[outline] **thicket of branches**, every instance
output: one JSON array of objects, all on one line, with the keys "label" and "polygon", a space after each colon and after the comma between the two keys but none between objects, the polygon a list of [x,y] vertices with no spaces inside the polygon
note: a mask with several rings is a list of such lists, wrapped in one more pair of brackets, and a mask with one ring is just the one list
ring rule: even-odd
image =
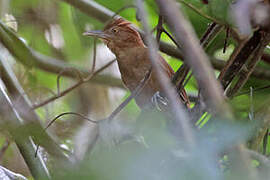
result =
[{"label": "thicket of branches", "polygon": [[[269,98],[270,66],[269,44],[270,40],[270,5],[268,1],[250,0],[239,0],[235,2],[220,0],[203,1],[195,0],[157,0],[99,1],[78,0],[18,1],[0,0],[0,7],[0,144],[0,176],[19,177],[6,169],[37,179],[195,179],[269,179],[270,162],[268,157],[270,150],[268,141],[270,120]],[[91,38],[83,37],[82,32],[91,29],[102,29],[107,22],[120,16],[135,24],[149,50],[154,69],[156,54],[159,50],[176,72],[174,79],[185,88],[192,103],[191,110],[186,110],[170,88],[165,94],[171,105],[165,112],[158,109],[140,111],[133,101],[148,77],[140,83],[135,92],[129,93],[122,84],[117,67],[115,57],[111,55],[101,42]]]}]

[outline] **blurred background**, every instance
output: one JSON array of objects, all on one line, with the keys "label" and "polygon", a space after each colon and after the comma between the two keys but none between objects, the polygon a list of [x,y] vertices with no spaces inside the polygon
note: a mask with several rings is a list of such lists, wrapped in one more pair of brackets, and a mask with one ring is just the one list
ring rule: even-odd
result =
[{"label": "blurred background", "polygon": [[[236,120],[233,124],[224,122],[218,119],[212,119],[210,114],[203,116],[197,126],[200,131],[196,134],[197,148],[191,152],[187,152],[184,144],[171,135],[167,128],[166,118],[159,112],[142,113],[133,100],[122,110],[111,124],[102,123],[98,126],[78,116],[72,114],[61,117],[50,126],[47,130],[51,137],[61,148],[65,154],[73,153],[75,159],[73,163],[77,165],[70,170],[64,170],[60,173],[53,167],[50,155],[41,146],[39,150],[49,169],[56,179],[174,179],[231,179],[238,177],[227,165],[228,157],[224,150],[240,142],[244,142],[248,147],[254,138],[260,138],[256,145],[250,148],[259,153],[263,153],[266,158],[269,154],[268,131],[268,123],[262,128],[263,134],[259,136],[253,134],[255,127],[247,122],[254,121],[258,118],[269,119],[270,77],[270,62],[269,49],[267,45],[262,59],[245,85],[232,99],[225,99],[230,105]],[[94,9],[88,9],[78,2],[67,0],[0,0],[0,15],[1,23],[11,31],[20,41],[12,52],[4,43],[0,45],[0,57],[3,62],[0,68],[10,67],[29,100],[43,127],[60,114],[66,112],[75,112],[93,120],[102,120],[109,116],[114,109],[130,95],[122,84],[117,62],[115,62],[87,82],[83,83],[63,96],[43,105],[39,104],[79,82],[80,78],[89,76],[93,64],[95,40],[91,37],[86,37],[81,34],[88,30],[101,30],[112,15],[117,12],[138,27],[142,28],[133,0],[105,0],[85,1]],[[228,1],[220,0],[203,1],[199,0],[180,0],[176,3],[182,10],[194,29],[199,40],[213,21],[219,23],[224,27],[210,43],[205,51],[211,60],[217,77],[239,42],[240,34],[250,33],[257,28],[252,25],[252,16],[239,22],[237,12],[234,16],[235,10],[249,16],[249,12],[240,10],[245,4],[240,8]],[[7,131],[6,123],[0,123],[0,165],[10,170],[23,175],[29,179],[33,178],[13,139]],[[105,65],[116,58],[100,40],[96,40],[96,70]],[[148,13],[148,18],[151,30],[158,24],[159,11],[155,1],[145,0],[144,3]],[[187,93],[195,103],[198,92],[198,85],[193,75],[185,87]],[[175,71],[183,64],[182,59],[171,56],[165,53],[160,53]],[[160,39],[170,45],[175,46],[171,39],[163,33]],[[30,52],[35,52],[35,58],[28,56],[25,47],[31,48]],[[252,160],[252,167],[260,167],[260,160]],[[226,28],[234,29],[226,39]],[[222,49],[226,40],[226,52]],[[164,23],[164,28],[170,33],[169,29]],[[210,119],[216,124],[206,123]],[[5,38],[1,34],[0,43]],[[0,112],[0,122],[4,115]],[[268,176],[261,173],[262,179]],[[152,34],[157,34],[155,29]]]}]

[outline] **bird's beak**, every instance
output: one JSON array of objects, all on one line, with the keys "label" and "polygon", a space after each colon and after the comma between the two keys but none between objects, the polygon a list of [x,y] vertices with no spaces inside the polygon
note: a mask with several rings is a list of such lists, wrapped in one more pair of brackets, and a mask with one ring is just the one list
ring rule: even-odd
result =
[{"label": "bird's beak", "polygon": [[88,36],[92,36],[106,40],[109,40],[110,37],[105,33],[102,31],[86,31],[88,32],[84,32],[83,35]]}]

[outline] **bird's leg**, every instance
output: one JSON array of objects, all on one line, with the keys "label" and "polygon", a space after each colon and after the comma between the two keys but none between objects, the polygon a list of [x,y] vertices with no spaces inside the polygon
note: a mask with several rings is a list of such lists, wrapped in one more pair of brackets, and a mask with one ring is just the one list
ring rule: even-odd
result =
[{"label": "bird's leg", "polygon": [[169,102],[168,101],[168,100],[165,96],[160,93],[162,92],[157,91],[152,97],[151,99],[152,105],[160,111],[162,111],[162,109],[165,109],[161,107],[167,107]]}]

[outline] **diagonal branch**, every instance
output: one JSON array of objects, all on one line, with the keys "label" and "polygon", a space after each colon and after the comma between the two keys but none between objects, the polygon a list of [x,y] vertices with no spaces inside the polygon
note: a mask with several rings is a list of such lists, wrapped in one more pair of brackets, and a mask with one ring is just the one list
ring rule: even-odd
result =
[{"label": "diagonal branch", "polygon": [[[262,30],[258,29],[260,30],[255,31],[252,37],[242,46],[241,44],[239,45],[240,47],[239,51],[236,54],[235,58],[231,58],[231,61],[228,62],[228,64],[222,72],[219,78],[224,89],[226,89],[233,79],[239,72],[248,59],[248,58],[254,51],[258,46],[260,42],[262,39]],[[233,53],[232,57],[234,55]]]},{"label": "diagonal branch", "polygon": [[264,33],[262,39],[254,53],[253,57],[251,58],[246,66],[247,67],[242,68],[242,70],[239,75],[239,77],[236,83],[233,88],[229,89],[226,94],[227,94],[228,97],[232,97],[242,88],[249,78],[251,74],[254,70],[257,64],[260,60],[266,47],[270,42],[270,34],[268,33]]}]

